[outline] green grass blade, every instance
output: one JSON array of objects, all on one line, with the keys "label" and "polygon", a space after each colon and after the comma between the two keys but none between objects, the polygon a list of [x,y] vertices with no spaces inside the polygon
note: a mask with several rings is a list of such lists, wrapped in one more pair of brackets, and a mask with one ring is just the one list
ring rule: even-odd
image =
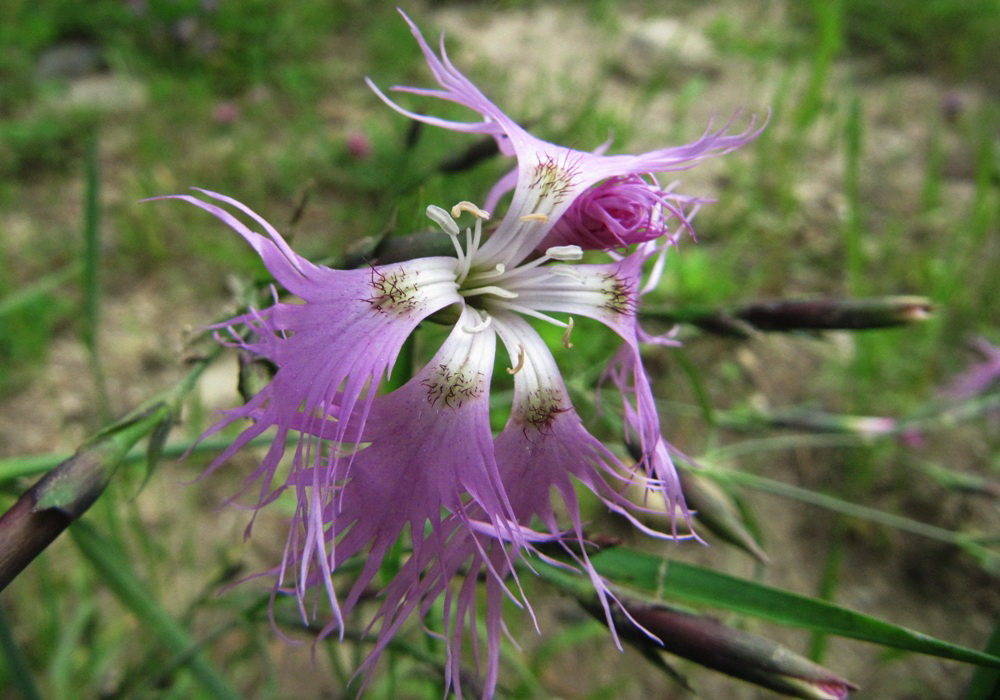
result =
[{"label": "green grass blade", "polygon": [[9,678],[10,685],[8,689],[14,689],[25,700],[41,700],[42,696],[35,683],[30,665],[13,637],[6,615],[2,607],[0,607],[0,654],[2,654],[5,665],[3,677]]},{"label": "green grass blade", "polygon": [[1000,657],[954,644],[914,631],[820,600],[774,588],[682,562],[668,561],[652,555],[625,549],[612,549],[600,553],[591,559],[599,573],[613,581],[630,585],[656,594],[723,608],[761,619],[832,635],[872,642],[883,646],[996,668],[1000,668]]},{"label": "green grass blade", "polygon": [[[974,673],[964,696],[964,700],[993,700],[1000,697],[1000,671],[991,668],[979,667]],[[989,654],[1000,655],[1000,619],[999,617],[984,651]]]},{"label": "green grass blade", "polygon": [[83,288],[84,320],[83,339],[91,353],[96,352],[97,338],[97,330],[99,322],[99,170],[97,149],[98,138],[95,130],[89,137],[86,156],[86,183],[84,197],[84,265]]},{"label": "green grass blade", "polygon": [[[19,478],[41,474],[49,471],[71,457],[71,453],[50,453],[0,459],[0,484]],[[159,451],[158,458],[179,458],[187,453],[196,454],[220,452],[233,443],[231,438],[216,438],[202,441],[194,445],[188,442],[166,445]],[[123,462],[127,464],[148,460],[148,450],[143,448],[134,448],[124,457]],[[251,448],[271,446],[272,442],[271,437],[253,439],[247,446]],[[289,438],[290,445],[298,438]]]},{"label": "green grass blade", "polygon": [[70,457],[71,453],[52,453],[14,457],[0,460],[0,484],[24,477],[32,476],[48,472]]},{"label": "green grass blade", "polygon": [[982,546],[971,536],[877,509],[855,503],[822,493],[745,472],[714,468],[705,473],[710,476],[718,477],[720,481],[736,484],[764,492],[792,499],[852,517],[873,522],[902,531],[953,545],[976,557],[989,570],[995,570],[1000,563],[1000,556],[997,552]]},{"label": "green grass blade", "polygon": [[67,698],[74,697],[75,683],[79,681],[74,676],[74,663],[78,662],[81,649],[93,650],[93,646],[87,644],[88,627],[92,624],[96,616],[94,598],[88,598],[81,601],[68,619],[64,619],[60,627],[60,635],[51,656],[49,672],[53,697]]},{"label": "green grass blade", "polygon": [[864,146],[863,131],[864,119],[860,98],[856,97],[850,103],[845,131],[845,158],[844,187],[847,204],[847,216],[844,233],[846,256],[845,264],[847,287],[852,296],[861,296],[868,291],[864,284],[864,258],[862,248],[862,207],[861,184],[862,159]]},{"label": "green grass blade", "polygon": [[0,299],[0,319],[9,314],[18,311],[23,307],[27,306],[45,297],[67,282],[80,274],[82,267],[78,264],[72,264],[44,276],[32,283]]},{"label": "green grass blade", "polygon": [[86,157],[86,182],[84,200],[84,209],[83,312],[83,339],[88,351],[91,367],[95,382],[99,410],[102,423],[108,423],[111,417],[111,412],[103,368],[100,358],[99,347],[100,296],[99,271],[100,261],[99,212],[100,182],[97,129],[94,129],[89,138]]},{"label": "green grass blade", "polygon": [[[844,530],[843,521],[839,518],[835,524],[834,531],[838,533],[838,537],[831,540],[826,556],[818,593],[818,598],[827,602],[834,598],[839,580],[844,545],[840,535]],[[820,632],[814,632],[810,641],[810,648],[808,657],[816,663],[821,663],[827,647],[827,636]]]},{"label": "green grass blade", "polygon": [[129,564],[115,547],[86,522],[77,521],[70,529],[76,544],[102,580],[115,594],[121,602],[137,616],[145,628],[158,637],[161,644],[171,652],[185,657],[187,667],[212,698],[230,698],[237,700],[240,695],[198,649],[198,642],[191,638],[187,630],[163,609],[146,588],[134,575]]},{"label": "green grass blade", "polygon": [[832,2],[828,0],[812,0],[808,3],[810,11],[815,17],[816,29],[811,52],[812,64],[808,82],[795,115],[795,121],[800,130],[812,124],[822,110],[833,62],[843,47],[843,10],[840,2]]}]

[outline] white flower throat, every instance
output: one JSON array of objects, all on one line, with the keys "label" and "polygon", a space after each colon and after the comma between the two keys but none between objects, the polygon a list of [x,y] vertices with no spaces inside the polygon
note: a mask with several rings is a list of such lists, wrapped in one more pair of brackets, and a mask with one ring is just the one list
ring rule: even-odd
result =
[{"label": "white flower throat", "polygon": [[[525,274],[550,261],[567,262],[580,260],[583,254],[582,249],[575,245],[556,246],[546,250],[544,255],[524,264],[510,267],[502,263],[489,266],[477,265],[477,255],[483,242],[482,223],[490,218],[490,213],[467,201],[461,201],[449,212],[435,205],[427,206],[426,213],[451,239],[455,248],[457,261],[455,271],[458,293],[480,317],[480,323],[464,328],[472,334],[485,330],[492,322],[492,312],[507,310],[537,318],[566,329],[564,344],[570,347],[568,336],[573,326],[573,319],[563,322],[517,301],[523,292],[544,292],[537,276]],[[521,216],[520,221],[526,226],[545,226],[549,220],[549,216],[540,212]],[[462,232],[455,220],[461,216],[464,211],[475,216],[475,225],[465,229],[464,249],[460,239]],[[574,271],[569,266],[550,266],[547,270],[550,275],[574,277]]]}]

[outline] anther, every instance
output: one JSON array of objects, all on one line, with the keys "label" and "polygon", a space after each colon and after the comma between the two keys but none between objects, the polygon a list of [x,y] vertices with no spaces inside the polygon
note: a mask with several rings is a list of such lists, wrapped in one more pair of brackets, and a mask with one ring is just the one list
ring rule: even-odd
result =
[{"label": "anther", "polygon": [[428,205],[426,209],[426,215],[440,227],[446,233],[450,236],[456,237],[460,234],[460,229],[452,217],[449,216],[447,211],[440,207],[435,205]]},{"label": "anther", "polygon": [[492,316],[484,313],[485,318],[479,323],[474,326],[469,327],[464,325],[463,329],[466,333],[475,334],[479,333],[485,330],[489,327],[492,321]]},{"label": "anther", "polygon": [[538,212],[520,216],[519,220],[523,222],[535,222],[548,223],[549,217],[547,214]]},{"label": "anther", "polygon": [[451,216],[456,219],[460,217],[463,211],[471,213],[474,216],[480,219],[487,220],[490,218],[490,213],[480,208],[470,201],[461,201],[452,207],[451,212]]},{"label": "anther", "polygon": [[576,245],[566,245],[562,246],[556,246],[548,248],[545,252],[546,256],[552,259],[560,261],[577,261],[582,259],[583,253],[582,249]]},{"label": "anther", "polygon": [[519,349],[518,360],[514,368],[507,368],[507,372],[511,375],[516,375],[523,367],[525,363],[525,353],[524,348],[522,345]]},{"label": "anther", "polygon": [[571,333],[574,327],[574,321],[573,317],[569,317],[566,329],[562,337],[562,345],[567,349],[573,348],[573,344],[570,340]]}]

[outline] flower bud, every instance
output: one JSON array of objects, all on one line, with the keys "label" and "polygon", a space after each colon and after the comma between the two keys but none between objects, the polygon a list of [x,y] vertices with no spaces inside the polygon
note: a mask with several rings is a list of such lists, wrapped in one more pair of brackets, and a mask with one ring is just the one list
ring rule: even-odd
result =
[{"label": "flower bud", "polygon": [[710,531],[721,539],[737,546],[749,553],[762,563],[769,564],[769,559],[747,528],[731,499],[715,482],[689,469],[679,469],[678,474],[687,505],[695,513],[695,517]]},{"label": "flower bud", "polygon": [[168,427],[174,408],[165,402],[157,402],[130,414],[117,423],[101,431],[82,446],[77,453],[54,468],[24,493],[12,507],[0,517],[0,590],[4,589],[22,570],[93,504],[102,493],[129,450],[139,439],[152,433],[151,442],[160,443],[150,448],[158,452],[167,433],[158,429],[166,422]]},{"label": "flower bud", "polygon": [[543,250],[552,246],[576,245],[586,250],[609,250],[651,240],[670,233],[670,218],[677,216],[682,225],[686,225],[679,202],[685,202],[689,199],[665,191],[636,174],[611,178],[583,192],[556,223],[539,248]]},{"label": "flower bud", "polygon": [[[620,636],[646,653],[656,650],[663,650],[726,674],[793,697],[815,700],[843,700],[857,686],[777,643],[763,637],[729,627],[710,617],[694,614],[659,604],[651,604],[619,597],[620,606],[613,609],[614,622]],[[598,604],[584,606],[598,619],[604,621],[604,614]],[[660,640],[659,644],[638,628],[636,623]]]},{"label": "flower bud", "polygon": [[90,448],[85,448],[44,476],[15,503],[0,519],[0,590],[2,590],[75,519],[88,509],[103,491],[116,465],[108,449],[100,445]]},{"label": "flower bud", "polygon": [[766,301],[748,305],[735,311],[732,316],[761,331],[829,330],[861,330],[893,327],[927,320],[935,308],[928,298],[913,296],[887,296],[861,299],[826,299]]}]

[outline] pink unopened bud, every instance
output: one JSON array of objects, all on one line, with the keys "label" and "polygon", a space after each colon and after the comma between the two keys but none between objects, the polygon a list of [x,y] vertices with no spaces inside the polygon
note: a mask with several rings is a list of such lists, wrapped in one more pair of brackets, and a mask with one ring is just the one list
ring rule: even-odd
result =
[{"label": "pink unopened bud", "polygon": [[892,434],[898,430],[898,422],[895,418],[883,417],[859,416],[847,416],[845,419],[845,428],[850,432],[866,437],[878,437]]},{"label": "pink unopened bud", "polygon": [[769,563],[768,557],[746,526],[743,519],[730,496],[711,480],[687,469],[680,469],[678,473],[687,505],[695,512],[698,520],[713,533],[725,541],[734,544],[749,553],[762,563]]},{"label": "pink unopened bud", "polygon": [[876,438],[896,434],[899,430],[899,421],[891,417],[863,416],[830,413],[821,411],[794,409],[758,413],[758,419],[773,427],[782,427],[817,432],[850,434],[865,438]]},{"label": "pink unopened bud", "polygon": [[854,330],[877,329],[922,322],[928,320],[935,308],[928,298],[912,296],[887,296],[857,299],[838,299],[834,298],[793,300],[784,299],[760,302],[739,309],[732,315],[758,330],[771,331],[820,330]]},{"label": "pink unopened bud", "polygon": [[697,202],[694,198],[686,197],[661,189],[657,184],[637,175],[628,175],[611,178],[581,193],[552,229],[538,248],[542,250],[557,245],[576,245],[588,250],[609,250],[655,239],[663,236],[676,237],[681,230],[691,228],[683,209]]},{"label": "pink unopened bud", "polygon": [[[844,700],[857,686],[771,640],[730,627],[711,617],[694,614],[659,604],[652,604],[619,597],[620,608],[613,611],[614,622],[622,638],[646,651],[663,650],[734,677],[745,680],[790,696],[815,700]],[[587,609],[600,620],[604,621],[604,613],[597,605]],[[658,644],[647,635],[654,634],[663,644]],[[639,624],[646,632],[636,628]]]}]

